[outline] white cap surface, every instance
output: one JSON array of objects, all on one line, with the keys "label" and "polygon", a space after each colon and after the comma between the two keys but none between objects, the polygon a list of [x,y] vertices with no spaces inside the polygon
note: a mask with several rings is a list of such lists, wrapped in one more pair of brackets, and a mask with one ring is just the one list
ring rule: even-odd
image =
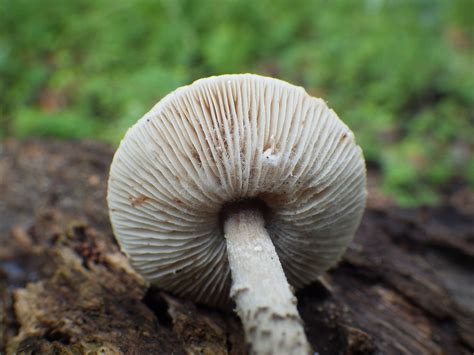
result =
[{"label": "white cap surface", "polygon": [[303,89],[275,79],[248,74],[213,77],[199,80],[168,95],[130,129],[117,150],[111,168],[108,189],[108,201],[113,229],[122,249],[129,257],[134,268],[148,280],[163,289],[208,304],[224,304],[228,302],[231,282],[221,218],[223,206],[244,199],[258,199],[266,204],[266,227],[276,249],[289,283],[298,288],[316,279],[320,274],[339,260],[359,225],[365,205],[366,193],[366,171],[362,152],[350,130],[322,100],[311,97]]}]

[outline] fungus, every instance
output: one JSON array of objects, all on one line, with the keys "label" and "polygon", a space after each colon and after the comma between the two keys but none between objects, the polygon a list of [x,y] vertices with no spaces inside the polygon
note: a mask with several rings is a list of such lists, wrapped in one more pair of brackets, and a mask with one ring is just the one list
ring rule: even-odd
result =
[{"label": "fungus", "polygon": [[261,354],[266,353],[297,354],[310,352],[292,290],[311,282],[339,260],[358,227],[364,210],[366,195],[366,169],[361,149],[355,142],[350,130],[326,104],[323,100],[311,97],[303,89],[279,80],[250,74],[218,76],[199,80],[168,95],[130,129],[121,143],[113,159],[108,188],[108,201],[113,229],[122,250],[129,258],[133,267],[149,281],[163,289],[208,305],[225,306],[233,298],[252,352]]}]

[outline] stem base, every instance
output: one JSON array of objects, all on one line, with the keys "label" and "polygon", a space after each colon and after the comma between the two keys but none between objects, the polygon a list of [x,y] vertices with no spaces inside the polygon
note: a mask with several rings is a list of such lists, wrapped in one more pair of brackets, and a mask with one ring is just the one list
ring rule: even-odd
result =
[{"label": "stem base", "polygon": [[311,352],[303,329],[302,322],[296,307],[296,298],[292,293],[274,246],[264,226],[264,220],[262,215],[258,210],[244,209],[235,211],[227,217],[224,226],[229,262],[232,274],[233,283],[231,291],[231,295],[237,305],[236,310],[243,324],[247,340],[250,344],[252,353],[261,354],[307,354]]}]

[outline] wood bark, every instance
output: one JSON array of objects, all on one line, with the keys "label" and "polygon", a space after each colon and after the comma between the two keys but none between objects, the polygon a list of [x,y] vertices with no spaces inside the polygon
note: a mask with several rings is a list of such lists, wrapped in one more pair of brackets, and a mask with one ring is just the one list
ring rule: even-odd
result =
[{"label": "wood bark", "polygon": [[[234,312],[211,309],[150,289],[132,269],[115,244],[108,220],[105,196],[107,173],[113,150],[95,142],[27,141],[6,140],[0,146],[0,353],[17,354],[47,353],[202,354],[243,354],[247,352],[242,327]],[[401,209],[390,204],[375,187],[377,175],[369,177],[369,195],[368,208],[355,238],[340,264],[314,283],[297,292],[298,308],[310,345],[320,354],[472,354],[474,346],[474,194],[467,186],[457,182],[445,191],[443,203],[438,206],[413,209]]]}]

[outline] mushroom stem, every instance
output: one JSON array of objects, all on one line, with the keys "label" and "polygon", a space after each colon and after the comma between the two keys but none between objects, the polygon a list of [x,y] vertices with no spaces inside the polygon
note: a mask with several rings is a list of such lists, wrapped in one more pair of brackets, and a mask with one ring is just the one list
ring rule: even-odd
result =
[{"label": "mushroom stem", "polygon": [[228,257],[233,281],[231,296],[237,305],[236,310],[242,321],[247,340],[250,344],[251,352],[257,354],[309,354],[311,350],[304,332],[301,319],[296,307],[296,298],[293,294],[288,283],[274,246],[264,226],[264,218],[258,210],[248,209],[239,209],[227,216],[224,226]]}]

